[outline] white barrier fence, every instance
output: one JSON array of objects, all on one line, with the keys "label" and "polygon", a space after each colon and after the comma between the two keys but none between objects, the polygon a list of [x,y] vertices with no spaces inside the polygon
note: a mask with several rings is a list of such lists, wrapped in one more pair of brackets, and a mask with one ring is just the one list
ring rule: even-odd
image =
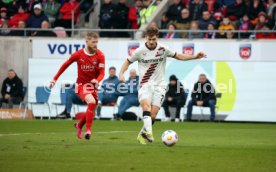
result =
[{"label": "white barrier fence", "polygon": [[[222,92],[222,97],[220,100],[220,106],[218,110],[218,115],[224,115],[226,121],[251,121],[272,122],[276,122],[276,92],[275,88],[276,82],[276,62],[253,62],[247,63],[243,61],[235,62],[225,62],[203,61],[180,62],[173,60],[169,60],[167,64],[166,78],[168,79],[171,74],[175,74],[181,81],[186,89],[192,90],[193,85],[197,80],[199,73],[205,73],[210,80],[216,87],[217,92]],[[61,58],[47,58],[43,59],[39,58],[29,59],[29,78],[28,93],[29,101],[35,101],[35,88],[38,86],[47,85],[65,59]],[[62,83],[75,82],[77,73],[75,63],[61,76],[50,96],[49,103],[59,101],[59,91]],[[106,60],[106,68],[113,66],[119,69],[124,61],[123,59],[119,59],[115,60]],[[42,114],[41,109],[37,108],[34,114]],[[110,117],[112,114],[103,113],[104,117]],[[131,66],[137,70],[137,63]],[[199,109],[195,108],[195,113],[200,113]],[[204,112],[209,114],[209,109],[205,109]],[[187,112],[184,108],[182,115]],[[230,58],[231,54],[224,57]],[[163,114],[161,113],[158,118],[161,118]],[[49,115],[44,111],[45,116]],[[126,77],[128,77],[128,71]],[[106,71],[106,76],[108,75]]]}]

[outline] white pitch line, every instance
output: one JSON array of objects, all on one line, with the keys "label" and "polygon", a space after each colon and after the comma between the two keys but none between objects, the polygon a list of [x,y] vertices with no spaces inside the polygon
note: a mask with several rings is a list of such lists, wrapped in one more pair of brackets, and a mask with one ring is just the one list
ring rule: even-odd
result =
[{"label": "white pitch line", "polygon": [[[29,135],[40,135],[44,134],[42,135],[49,134],[53,135],[56,134],[61,134],[59,133],[52,132],[50,133],[14,133],[0,134],[0,137],[7,136],[14,136]],[[100,134],[111,134],[122,133],[126,133],[137,132],[135,131],[104,131],[102,132],[93,132],[91,133]],[[73,132],[68,132],[68,134],[73,134]]]}]

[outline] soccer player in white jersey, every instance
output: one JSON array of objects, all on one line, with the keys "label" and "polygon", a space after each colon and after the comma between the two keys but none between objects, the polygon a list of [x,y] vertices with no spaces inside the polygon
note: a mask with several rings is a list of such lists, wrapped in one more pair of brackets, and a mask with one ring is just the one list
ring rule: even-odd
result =
[{"label": "soccer player in white jersey", "polygon": [[137,140],[142,144],[146,144],[148,140],[149,143],[154,141],[152,130],[152,126],[160,108],[166,91],[165,70],[167,57],[169,57],[184,61],[196,59],[201,59],[207,56],[202,52],[197,53],[199,54],[194,55],[180,54],[176,52],[171,50],[165,46],[157,42],[158,38],[159,32],[158,28],[150,27],[146,32],[146,41],[145,45],[141,46],[135,50],[131,56],[127,58],[127,59],[122,66],[120,71],[119,78],[122,82],[125,82],[124,73],[133,62],[138,61],[138,66],[140,77],[139,88],[138,96],[140,104],[143,110],[143,121],[144,125],[138,135]]}]

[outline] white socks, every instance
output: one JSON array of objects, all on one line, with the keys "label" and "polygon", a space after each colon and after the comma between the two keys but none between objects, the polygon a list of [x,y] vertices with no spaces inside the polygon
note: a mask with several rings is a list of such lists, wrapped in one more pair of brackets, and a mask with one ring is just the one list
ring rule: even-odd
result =
[{"label": "white socks", "polygon": [[143,118],[144,126],[142,129],[143,131],[143,128],[148,132],[152,132],[152,118],[149,116],[144,116]]}]

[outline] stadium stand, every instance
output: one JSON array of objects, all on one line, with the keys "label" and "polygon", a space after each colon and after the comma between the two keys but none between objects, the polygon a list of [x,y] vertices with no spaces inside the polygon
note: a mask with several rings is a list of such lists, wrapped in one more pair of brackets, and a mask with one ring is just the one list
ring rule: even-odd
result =
[{"label": "stadium stand", "polygon": [[[27,28],[40,28],[42,20],[49,20],[50,24],[50,28],[61,27],[68,29],[84,28],[103,29],[111,29],[115,32],[101,32],[101,37],[132,37],[133,34],[129,34],[129,31],[120,32],[113,29],[139,29],[144,30],[151,22],[156,22],[160,29],[167,29],[169,23],[174,23],[180,35],[180,38],[186,37],[186,30],[190,29],[189,24],[191,20],[199,22],[200,31],[205,34],[203,30],[207,30],[209,24],[215,25],[214,30],[234,30],[238,31],[259,30],[268,32],[276,29],[276,24],[275,20],[276,12],[276,5],[275,0],[262,1],[258,0],[253,1],[235,0],[222,1],[218,0],[182,0],[176,0],[172,1],[166,0],[161,1],[153,0],[138,1],[128,0],[97,0],[93,1],[87,0],[75,0],[71,1],[65,0],[43,0],[33,1],[5,1],[0,4],[1,12],[1,16],[0,23],[2,36],[22,36],[22,34],[14,33],[12,28],[25,28],[23,27],[18,27],[20,21],[25,21]],[[235,38],[275,38],[275,31],[268,34],[245,33],[235,34]],[[265,23],[263,22],[264,27],[260,27],[260,15],[265,16]],[[224,23],[223,19],[228,18],[230,23],[232,23],[231,27]],[[217,34],[215,38],[226,38],[226,34]],[[141,38],[141,34],[137,33],[136,38]],[[34,13],[34,8],[41,12]],[[71,32],[67,30],[67,35],[71,35]],[[32,36],[25,32],[24,36]],[[188,10],[190,14],[185,14]]]}]

